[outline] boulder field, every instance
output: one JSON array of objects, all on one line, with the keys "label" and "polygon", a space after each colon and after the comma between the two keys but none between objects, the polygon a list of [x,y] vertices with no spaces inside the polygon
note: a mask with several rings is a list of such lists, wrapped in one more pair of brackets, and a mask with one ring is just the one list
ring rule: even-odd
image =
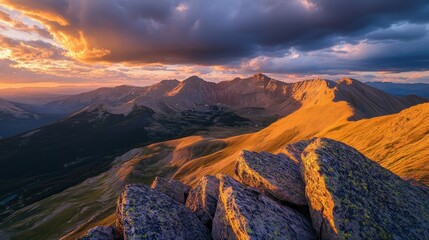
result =
[{"label": "boulder field", "polygon": [[221,175],[205,176],[192,188],[176,180],[157,178],[151,187],[141,184],[127,185],[119,197],[117,205],[117,226],[94,227],[87,235],[81,238],[87,240],[110,239],[254,239],[423,239],[429,239],[429,192],[424,187],[402,179],[366,157],[353,148],[340,142],[324,138],[315,138],[288,145],[280,154],[243,151],[236,163],[235,176]]}]

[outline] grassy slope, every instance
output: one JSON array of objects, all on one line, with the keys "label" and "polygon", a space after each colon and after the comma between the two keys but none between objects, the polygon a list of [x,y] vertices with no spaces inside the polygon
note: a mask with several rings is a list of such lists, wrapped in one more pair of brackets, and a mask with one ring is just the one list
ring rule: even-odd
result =
[{"label": "grassy slope", "polygon": [[332,138],[346,143],[356,148],[367,156],[398,175],[406,179],[411,178],[418,180],[429,186],[429,121],[429,104],[420,104],[395,114],[352,122],[347,120],[350,110],[339,102],[321,108],[315,107],[304,108],[278,121],[260,132],[231,138],[223,140],[229,145],[216,153],[195,159],[182,166],[177,172],[175,177],[192,185],[196,180],[205,174],[215,174],[219,172],[233,173],[236,158],[241,150],[279,152],[286,144],[315,136]]},{"label": "grassy slope", "polygon": [[[150,145],[139,149],[135,149],[118,158],[111,164],[112,168],[108,171],[81,183],[62,192],[37,202],[17,211],[11,215],[0,224],[0,236],[15,239],[60,239],[74,239],[85,233],[93,226],[114,224],[115,218],[115,206],[117,197],[125,184],[139,182],[150,184],[156,176],[172,176],[177,169],[177,165],[182,161],[220,150],[225,144],[220,140],[207,136],[211,132],[204,132],[202,136],[194,136]],[[218,128],[215,135],[222,136],[243,133],[244,129],[227,130]]]},{"label": "grassy slope", "polygon": [[429,186],[429,103],[415,106],[396,114],[357,121],[335,127],[317,135],[327,137],[339,140],[354,147],[370,158],[376,161],[386,168],[398,175],[404,178],[413,178]]}]

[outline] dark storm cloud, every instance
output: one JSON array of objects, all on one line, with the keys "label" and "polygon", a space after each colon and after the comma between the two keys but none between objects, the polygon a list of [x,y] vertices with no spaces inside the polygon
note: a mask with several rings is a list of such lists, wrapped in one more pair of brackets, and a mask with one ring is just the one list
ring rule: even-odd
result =
[{"label": "dark storm cloud", "polygon": [[[429,2],[425,0],[367,0],[353,1],[331,0],[207,0],[90,0],[60,0],[54,1],[44,0],[34,1],[0,0],[1,2],[21,11],[47,25],[56,39],[76,57],[84,60],[93,61],[181,64],[226,64],[240,61],[262,55],[274,57],[280,57],[292,47],[300,51],[313,51],[323,49],[344,42],[355,44],[364,39],[375,41],[403,41],[423,38],[427,31],[426,24],[429,19]],[[400,68],[405,61],[412,60],[426,64],[428,56],[427,51],[419,54],[417,49],[415,54],[400,54],[383,58],[383,52],[376,57],[368,58],[368,66],[380,65],[379,61],[394,59],[393,66]],[[396,27],[404,23],[409,24],[403,29]],[[365,61],[361,60],[355,64],[366,65]]]},{"label": "dark storm cloud", "polygon": [[364,41],[357,44],[347,44],[339,45],[333,48],[328,48],[309,52],[293,50],[281,57],[258,57],[243,63],[243,68],[250,72],[248,73],[257,71],[269,73],[319,74],[342,75],[347,75],[353,72],[387,71],[392,72],[423,71],[429,70],[429,48],[427,47],[429,42],[429,34],[419,35],[414,39],[403,38],[396,35],[387,34],[386,41],[382,41],[373,39]]},{"label": "dark storm cloud", "polygon": [[365,38],[373,40],[402,40],[404,41],[418,39],[427,35],[427,26],[422,24],[401,24],[399,25],[395,25],[390,28],[386,29],[379,29],[369,33],[365,35]]}]

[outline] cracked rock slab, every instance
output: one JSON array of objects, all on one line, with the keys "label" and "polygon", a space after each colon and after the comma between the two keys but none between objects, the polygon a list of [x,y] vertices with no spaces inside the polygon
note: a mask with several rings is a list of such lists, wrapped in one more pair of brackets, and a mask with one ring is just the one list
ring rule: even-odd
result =
[{"label": "cracked rock slab", "polygon": [[198,218],[207,226],[211,225],[213,218],[215,214],[217,204],[219,192],[219,181],[216,177],[212,176],[203,176],[199,181],[195,187],[190,192],[186,202],[186,207],[195,213]]},{"label": "cracked rock slab", "polygon": [[353,148],[337,141],[323,138],[313,140],[302,153],[302,157],[304,177],[313,225],[321,239],[429,239],[429,195],[423,190],[403,180],[378,164],[370,160]]},{"label": "cracked rock slab", "polygon": [[224,239],[300,239],[304,240],[309,239],[315,239],[310,221],[302,215],[289,207],[283,205],[268,197],[256,189],[247,187],[238,182],[231,177],[220,174],[219,198],[216,212],[213,223],[212,234],[213,239],[217,240]]},{"label": "cracked rock slab", "polygon": [[155,190],[163,193],[169,196],[180,203],[185,204],[188,195],[191,188],[181,182],[176,180],[159,177],[156,177],[151,186],[151,188]]},{"label": "cracked rock slab", "polygon": [[192,212],[183,205],[172,199],[165,194],[156,191],[143,184],[127,185],[120,195],[117,205],[117,226],[123,234],[124,239],[154,239],[177,240],[200,239],[210,239],[210,232]]},{"label": "cracked rock slab", "polygon": [[263,190],[279,200],[289,202],[301,206],[308,205],[305,196],[305,186],[300,171],[300,164],[283,154],[279,154],[277,155],[265,152],[258,152],[243,151],[240,155],[237,162],[235,171],[238,178],[243,184]]}]

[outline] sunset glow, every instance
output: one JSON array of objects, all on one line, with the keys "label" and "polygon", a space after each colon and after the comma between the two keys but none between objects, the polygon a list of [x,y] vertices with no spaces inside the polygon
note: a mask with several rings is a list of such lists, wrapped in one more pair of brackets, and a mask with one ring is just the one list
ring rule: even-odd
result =
[{"label": "sunset glow", "polygon": [[[228,80],[238,76],[247,76],[256,72],[264,72],[284,81],[296,81],[317,76],[334,80],[346,76],[366,81],[429,82],[427,45],[429,41],[428,22],[419,17],[425,15],[420,10],[421,0],[409,5],[409,14],[403,14],[399,17],[394,16],[395,11],[403,11],[403,6],[371,12],[362,10],[362,16],[352,19],[330,12],[334,7],[321,2],[299,0],[282,3],[275,1],[257,1],[245,11],[240,6],[245,3],[239,0],[225,7],[224,2],[200,4],[195,1],[167,1],[163,3],[112,0],[106,1],[36,1],[30,2],[10,0],[0,0],[0,88],[67,85],[84,86],[90,85],[109,86],[117,84],[148,85],[164,79],[183,79],[191,75],[198,75],[210,81]],[[290,13],[303,24],[299,29],[285,17],[282,11]],[[384,17],[391,23],[369,21],[362,23],[357,19]],[[352,12],[352,6],[341,6],[346,14],[360,14]],[[328,25],[335,18],[335,23],[346,21],[341,25]],[[265,20],[256,23],[251,15]],[[361,8],[377,8],[369,3]],[[216,15],[219,22],[212,24]],[[273,28],[265,27],[275,23]],[[134,13],[141,11],[139,17]],[[99,4],[104,6],[101,10]]]}]

